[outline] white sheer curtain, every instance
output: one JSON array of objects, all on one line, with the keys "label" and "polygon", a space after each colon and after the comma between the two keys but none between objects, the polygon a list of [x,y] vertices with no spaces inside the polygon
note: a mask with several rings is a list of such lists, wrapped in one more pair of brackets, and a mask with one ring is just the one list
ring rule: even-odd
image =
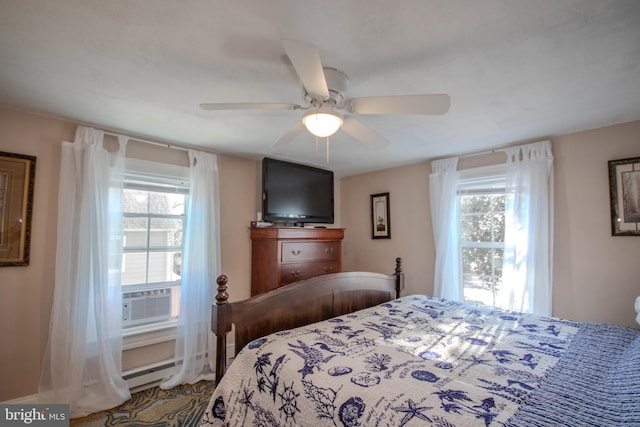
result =
[{"label": "white sheer curtain", "polygon": [[505,219],[505,247],[503,261],[503,285],[498,296],[498,305],[503,308],[543,315],[551,315],[553,224],[553,157],[549,140],[505,149],[508,157],[506,190],[508,195]]},{"label": "white sheer curtain", "polygon": [[103,146],[103,132],[85,127],[78,127],[74,143],[63,142],[61,158],[54,298],[50,324],[49,339],[44,358],[39,388],[39,399],[45,403],[70,403],[70,417],[77,417],[119,405],[130,397],[129,389],[121,376],[121,318],[120,268],[122,256],[122,196],[124,152],[127,140],[124,136],[119,138],[119,150],[111,155]]},{"label": "white sheer curtain", "polygon": [[458,174],[457,170],[458,157],[432,161],[432,173],[430,177],[430,199],[433,229],[436,252],[434,283],[434,295],[440,297],[458,301],[463,301],[462,265],[459,244],[459,229],[457,193]]},{"label": "white sheer curtain", "polygon": [[168,389],[180,384],[193,383],[203,379],[214,380],[215,358],[214,337],[210,330],[211,306],[213,299],[213,289],[216,277],[220,271],[219,220],[219,203],[217,157],[211,154],[190,150],[189,154],[191,169],[191,188],[186,214],[181,295],[180,322],[178,328],[175,354],[176,362],[180,368],[179,373],[161,383],[161,388]]}]

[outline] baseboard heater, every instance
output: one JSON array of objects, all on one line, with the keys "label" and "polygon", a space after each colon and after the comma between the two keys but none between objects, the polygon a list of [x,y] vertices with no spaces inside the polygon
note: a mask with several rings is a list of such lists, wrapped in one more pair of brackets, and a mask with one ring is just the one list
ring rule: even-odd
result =
[{"label": "baseboard heater", "polygon": [[[164,379],[178,372],[178,367],[173,359],[137,368],[123,372],[122,376],[132,393],[138,391],[158,385]],[[235,349],[233,344],[227,346],[227,364],[230,364],[235,355]]]},{"label": "baseboard heater", "polygon": [[166,361],[140,368],[138,368],[123,372],[123,377],[132,393],[144,389],[154,386],[164,379],[176,373],[178,368],[173,360],[169,361]]}]

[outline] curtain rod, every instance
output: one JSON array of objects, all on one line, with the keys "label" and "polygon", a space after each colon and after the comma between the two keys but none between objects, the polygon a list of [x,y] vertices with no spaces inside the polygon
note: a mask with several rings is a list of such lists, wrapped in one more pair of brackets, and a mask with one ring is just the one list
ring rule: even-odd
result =
[{"label": "curtain rod", "polygon": [[431,161],[455,158],[464,158],[480,156],[488,154],[492,154],[498,152],[504,152],[506,148],[502,147],[500,148],[496,148],[488,150],[475,152],[469,152],[461,154],[431,159]]},{"label": "curtain rod", "polygon": [[103,131],[104,134],[116,137],[121,136],[125,136],[131,140],[154,145],[165,147],[178,150],[184,151],[188,151],[189,148],[182,147],[166,143],[142,139],[137,137],[131,137],[127,135],[119,134],[107,131]]},{"label": "curtain rod", "polygon": [[451,156],[453,157],[464,158],[471,157],[480,156],[488,154],[493,154],[499,152],[504,152],[506,148],[496,148],[494,149],[493,149],[482,151],[463,154],[456,156]]},{"label": "curtain rod", "polygon": [[522,147],[527,145],[534,144],[545,141],[551,141],[548,139],[543,139],[538,141],[531,141],[527,142],[525,141],[518,143],[496,147],[492,149],[482,151],[474,152],[469,152],[458,155],[454,155],[447,157],[443,158],[451,158],[455,157],[462,158],[472,157],[495,153],[500,152],[505,152],[508,148]]}]

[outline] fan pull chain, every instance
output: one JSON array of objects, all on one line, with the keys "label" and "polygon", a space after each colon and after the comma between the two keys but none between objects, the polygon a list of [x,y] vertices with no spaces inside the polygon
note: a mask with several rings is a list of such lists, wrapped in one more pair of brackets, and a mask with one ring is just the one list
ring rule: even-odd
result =
[{"label": "fan pull chain", "polygon": [[329,137],[326,137],[326,163],[329,164],[330,154],[330,144]]},{"label": "fan pull chain", "polygon": [[[330,141],[329,137],[326,137],[326,163],[329,164],[330,162]],[[319,147],[319,143],[320,137],[316,136],[315,135],[315,140],[316,152],[318,152]]]}]

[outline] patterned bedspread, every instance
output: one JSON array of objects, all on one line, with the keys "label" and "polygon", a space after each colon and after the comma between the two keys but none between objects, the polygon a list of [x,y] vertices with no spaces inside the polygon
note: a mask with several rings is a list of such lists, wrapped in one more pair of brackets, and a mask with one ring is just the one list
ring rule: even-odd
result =
[{"label": "patterned bedspread", "polygon": [[301,328],[274,334],[250,343],[237,356],[214,393],[202,421],[202,425],[225,426],[416,426],[423,425],[448,426],[580,426],[640,426],[640,330],[608,325],[588,324],[499,310],[416,295],[401,298],[381,305]]}]

